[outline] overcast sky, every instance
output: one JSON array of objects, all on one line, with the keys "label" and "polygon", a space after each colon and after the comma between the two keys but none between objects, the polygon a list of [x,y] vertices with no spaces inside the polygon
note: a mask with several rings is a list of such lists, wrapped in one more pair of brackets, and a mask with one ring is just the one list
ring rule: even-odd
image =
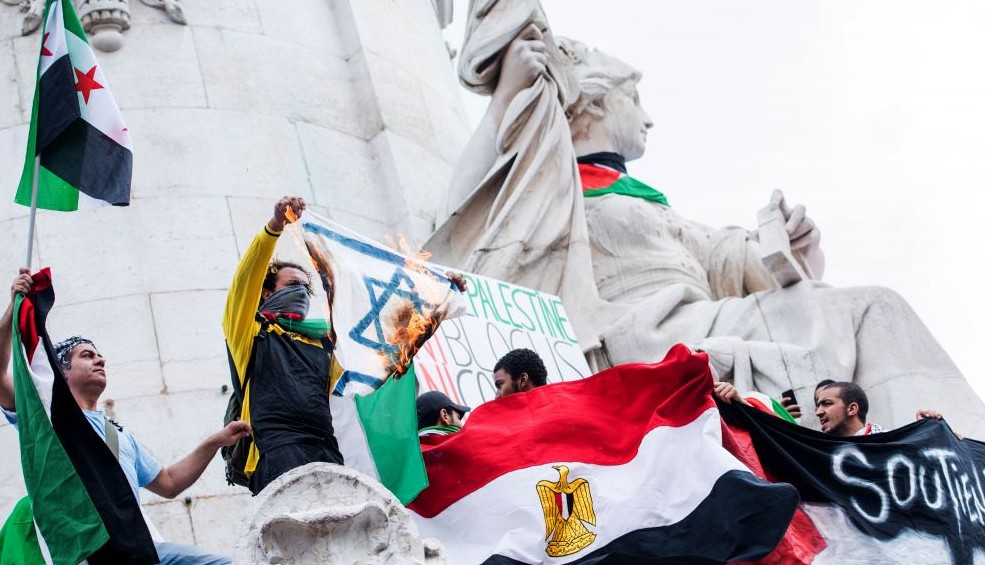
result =
[{"label": "overcast sky", "polygon": [[[879,285],[894,288],[908,300],[981,395],[985,397],[985,374],[978,368],[976,351],[985,344],[985,298],[979,289],[985,270],[985,249],[980,245],[985,219],[980,197],[985,181],[985,2],[942,0],[815,0],[807,3],[784,0],[609,0],[605,1],[545,0],[543,4],[555,34],[573,37],[627,61],[644,72],[639,88],[643,105],[654,120],[645,157],[629,165],[630,174],[662,190],[678,213],[714,226],[739,225],[755,229],[756,211],[767,203],[772,189],[783,188],[789,202],[803,203],[822,231],[827,262],[826,281],[836,286]],[[456,1],[455,22],[444,33],[452,47],[460,47],[467,2]],[[474,122],[481,116],[486,99],[471,98],[466,102]]]}]

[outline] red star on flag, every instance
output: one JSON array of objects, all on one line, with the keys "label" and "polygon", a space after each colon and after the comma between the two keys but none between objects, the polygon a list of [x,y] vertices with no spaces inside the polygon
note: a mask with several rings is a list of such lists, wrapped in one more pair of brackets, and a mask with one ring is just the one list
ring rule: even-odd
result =
[{"label": "red star on flag", "polygon": [[46,48],[45,44],[51,32],[46,32],[43,36],[42,46],[41,51],[41,56],[53,56],[52,52]]},{"label": "red star on flag", "polygon": [[102,85],[95,81],[94,77],[96,69],[95,64],[90,70],[84,73],[78,69],[74,69],[77,81],[76,87],[76,91],[82,92],[86,104],[87,104],[91,91],[104,88]]}]

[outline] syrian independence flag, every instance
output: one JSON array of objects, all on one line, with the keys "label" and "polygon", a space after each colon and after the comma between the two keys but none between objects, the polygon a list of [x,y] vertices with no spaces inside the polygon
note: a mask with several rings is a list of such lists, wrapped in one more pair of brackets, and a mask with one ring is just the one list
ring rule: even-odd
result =
[{"label": "syrian independence flag", "polygon": [[101,68],[98,64],[70,0],[48,0],[45,8],[44,25],[31,122],[23,171],[14,202],[27,206],[31,205],[35,157],[40,156],[37,202],[39,208],[71,212],[82,207],[104,204],[129,205],[132,163],[132,146],[128,132]]},{"label": "syrian independence flag", "polygon": [[663,193],[628,175],[606,167],[579,162],[578,166],[584,197],[594,197],[609,194],[618,194],[640,198],[661,204],[665,206],[669,206],[668,202]]},{"label": "syrian independence flag", "polygon": [[15,402],[24,482],[31,500],[38,531],[54,565],[75,565],[87,559],[89,564],[145,564],[158,562],[156,551],[133,492],[115,456],[90,424],[73,397],[55,359],[52,345],[45,329],[46,318],[54,302],[54,293],[48,268],[34,275],[33,293],[28,297],[17,296],[15,300],[16,321],[13,338]]},{"label": "syrian independence flag", "polygon": [[711,395],[713,383],[706,354],[694,354],[679,344],[657,365],[622,365],[585,379],[549,385],[477,406],[461,431],[436,444],[423,446],[430,484],[410,505],[423,537],[435,537],[445,545],[450,563],[713,563],[758,559],[770,553],[784,535],[799,502],[793,488],[760,480],[722,447],[721,421]]},{"label": "syrian independence flag", "polygon": [[332,392],[339,396],[371,392],[380,387],[390,374],[404,374],[410,366],[413,356],[444,319],[463,315],[468,311],[465,297],[446,276],[444,268],[396,252],[308,211],[302,225],[306,247],[327,292],[330,305],[331,327],[348,329],[336,335],[335,352],[344,370]]},{"label": "syrian independence flag", "polygon": [[720,408],[729,426],[747,433],[768,478],[793,484],[800,493],[804,508],[828,546],[818,553],[812,563],[973,563],[985,559],[985,443],[968,439],[958,440],[944,421],[923,420],[889,432],[860,437],[836,437],[789,423],[737,403]]},{"label": "syrian independence flag", "polygon": [[415,372],[413,367],[401,378],[390,378],[376,391],[368,395],[330,396],[330,403],[336,436],[347,467],[353,468],[376,479],[386,487],[405,505],[415,498],[428,484],[417,433],[416,394]]}]

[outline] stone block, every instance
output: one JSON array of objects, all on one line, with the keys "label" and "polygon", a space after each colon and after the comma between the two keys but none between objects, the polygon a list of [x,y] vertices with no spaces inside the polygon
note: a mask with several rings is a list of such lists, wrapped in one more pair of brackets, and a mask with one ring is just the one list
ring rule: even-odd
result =
[{"label": "stone block", "polygon": [[[108,372],[116,364],[159,360],[158,347],[150,301],[147,295],[129,295],[107,299],[65,304],[59,299],[48,320],[47,326],[52,339],[57,341],[63,337],[79,334],[91,338],[106,359]],[[53,272],[56,294],[61,291],[57,274]]]},{"label": "stone block", "polygon": [[196,544],[203,549],[217,553],[230,554],[235,543],[245,532],[248,521],[252,516],[255,506],[248,490],[241,487],[237,492],[215,496],[198,498],[193,499],[191,514]]},{"label": "stone block", "polygon": [[[130,2],[130,11],[132,27],[128,34],[132,33],[135,28],[146,25],[169,25],[177,27],[221,27],[252,33],[262,33],[254,0],[211,0],[207,2],[182,2],[182,8],[189,25],[181,26],[171,21],[164,11],[146,5],[141,2]],[[125,46],[122,51],[128,49],[132,41],[129,35],[125,35]]]},{"label": "stone block", "polygon": [[[427,2],[391,2],[384,0],[351,2],[354,23],[364,50],[385,60],[400,61],[406,71],[415,75],[422,84],[451,80],[451,84],[456,84],[450,58],[439,28],[432,4]],[[414,53],[415,57],[406,57],[407,52]]]},{"label": "stone block", "polygon": [[422,88],[423,96],[427,109],[430,122],[435,135],[437,154],[453,168],[461,153],[472,134],[472,127],[458,97],[451,101],[441,90],[432,88],[425,84]]},{"label": "stone block", "polygon": [[367,78],[360,73],[351,73],[347,61],[291,41],[220,29],[196,28],[194,32],[204,78],[208,87],[209,106],[218,109],[239,110],[277,115],[292,121],[306,121],[366,138],[374,131],[373,106]]},{"label": "stone block", "polygon": [[[114,96],[125,118],[129,118],[130,110],[135,108],[206,107],[206,95],[198,60],[191,27],[168,23],[134,25],[124,36],[125,46],[121,50],[110,53],[98,53],[99,61],[103,68]],[[131,135],[137,131],[130,125]]]},{"label": "stone block", "polygon": [[[278,200],[281,195],[266,198],[242,196],[231,196],[227,199],[230,219],[231,219],[236,245],[236,258],[237,262],[255,237],[272,215],[274,203]],[[226,288],[232,280],[231,272]]]},{"label": "stone block", "polygon": [[[25,158],[26,146],[29,126],[26,122],[22,125],[14,126],[0,129],[0,220],[8,218],[25,217],[29,214],[29,208],[12,202],[22,173]],[[26,241],[26,231],[16,235]]]},{"label": "stone block", "polygon": [[[167,110],[137,110],[126,113],[134,144],[140,151],[134,162],[134,196],[139,198],[197,195],[235,195],[280,197],[285,186],[304,196],[309,196],[307,177],[294,126],[286,119],[252,111],[245,112],[190,109],[171,109]],[[148,157],[139,158],[140,153]]]},{"label": "stone block", "polygon": [[[340,2],[326,2],[322,0],[293,0],[289,4],[279,0],[258,0],[256,7],[263,34],[269,37],[296,43],[301,46],[315,49],[320,53],[344,59],[352,55],[354,50],[351,46],[352,41],[346,41],[345,34],[340,32],[340,28],[349,28],[344,6],[339,6]],[[296,14],[305,14],[300,19]]]},{"label": "stone block", "polygon": [[372,82],[373,93],[377,101],[383,125],[386,130],[413,137],[432,149],[436,149],[438,145],[428,116],[427,108],[420,85],[420,77],[414,75],[412,65],[407,67],[400,66],[394,61],[386,59],[367,51],[366,60]]},{"label": "stone block", "polygon": [[[159,359],[145,361],[119,362],[110,359],[107,365],[108,376],[106,389],[101,398],[102,402],[111,399],[115,401],[124,400],[151,395],[161,394],[165,387],[165,379]],[[103,348],[102,342],[94,340],[99,348]]]},{"label": "stone block", "polygon": [[394,208],[403,208],[402,198],[396,196],[392,157],[386,145],[375,139],[371,142],[343,133],[308,124],[298,123],[297,128],[316,203],[327,207],[333,215],[347,210],[385,223],[389,222]]},{"label": "stone block", "polygon": [[37,72],[40,35],[36,32],[28,36],[21,36],[19,34],[11,39],[15,70],[14,80],[15,78],[19,92],[19,98],[16,106],[19,111],[15,113],[17,123],[28,123],[31,116]]},{"label": "stone block", "polygon": [[384,135],[391,149],[399,182],[400,190],[407,202],[407,210],[410,215],[409,222],[402,225],[406,236],[414,242],[423,242],[433,232],[438,203],[444,203],[452,172],[452,166],[428,149],[405,137],[387,131]]},{"label": "stone block", "polygon": [[164,382],[168,393],[191,391],[219,391],[222,386],[230,383],[230,372],[228,362],[226,357],[224,341],[220,340],[208,342],[215,354],[211,357],[184,361],[174,361],[164,362],[162,369]]},{"label": "stone block", "polygon": [[[168,500],[155,497],[152,501],[144,501],[142,505],[144,512],[153,526],[161,535],[164,541],[173,543],[194,544],[194,535],[190,507],[184,504],[181,497],[174,500]],[[141,494],[142,499],[147,499],[144,495],[148,492],[144,490]]]},{"label": "stone block", "polygon": [[[190,287],[219,289],[226,287],[235,262],[235,247],[229,222],[221,220],[228,215],[223,197],[186,197],[182,198],[146,198],[135,201],[129,209],[103,208],[67,214],[47,215],[42,223],[39,217],[39,253],[43,261],[53,267],[62,305],[126,295],[179,290]],[[104,280],[107,284],[91,284]]]},{"label": "stone block", "polygon": [[[30,100],[22,100],[19,86],[20,74],[16,60],[12,57],[2,57],[0,61],[0,103],[4,109],[0,116],[0,128],[7,128],[25,123],[30,115]],[[14,39],[5,39],[0,44],[0,49],[14,51]],[[25,112],[24,105],[28,106]]]},{"label": "stone block", "polygon": [[[27,248],[28,218],[16,218],[0,221],[0,280],[3,287],[9,290],[9,285],[18,271],[25,263]],[[35,269],[42,264],[39,256],[36,238],[32,254],[32,265]],[[6,295],[1,302],[6,306]]]},{"label": "stone block", "polygon": [[8,424],[5,418],[0,417],[0,451],[5,454],[3,470],[0,474],[0,517],[8,516],[13,507],[26,493],[26,489],[24,485],[19,456],[19,447],[18,432],[12,425]]},{"label": "stone block", "polygon": [[[160,357],[163,364],[211,359],[217,357],[225,358],[221,323],[226,294],[225,290],[189,290],[167,293],[152,294],[150,298],[154,321],[160,341]],[[232,278],[231,271],[228,279]]]}]

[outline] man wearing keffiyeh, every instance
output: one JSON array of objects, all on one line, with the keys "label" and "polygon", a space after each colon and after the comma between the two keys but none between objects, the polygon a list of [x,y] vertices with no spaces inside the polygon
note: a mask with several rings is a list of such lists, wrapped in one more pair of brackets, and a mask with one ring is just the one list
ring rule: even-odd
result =
[{"label": "man wearing keffiyeh", "polygon": [[[97,404],[107,384],[106,361],[91,339],[76,335],[54,344],[55,357],[71,393],[88,421],[100,437],[109,444],[137,499],[139,487],[144,487],[162,497],[173,498],[190,486],[199,478],[220,447],[230,445],[252,432],[247,422],[233,422],[208,437],[186,457],[167,467],[161,465],[135,438],[129,431],[107,417]],[[9,306],[0,319],[0,410],[11,424],[17,425],[13,378],[8,369],[12,351],[13,308]],[[161,564],[219,565],[232,562],[228,556],[210,554],[190,545],[167,543],[155,543]],[[11,285],[11,295],[31,293],[32,282],[29,270],[22,269]]]}]

